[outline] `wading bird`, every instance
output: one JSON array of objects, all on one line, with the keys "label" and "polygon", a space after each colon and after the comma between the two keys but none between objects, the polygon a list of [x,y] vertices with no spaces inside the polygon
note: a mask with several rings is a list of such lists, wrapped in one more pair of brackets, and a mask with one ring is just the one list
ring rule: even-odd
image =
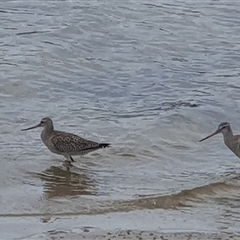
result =
[{"label": "wading bird", "polygon": [[240,158],[240,135],[233,135],[233,133],[230,124],[227,122],[223,122],[219,124],[218,128],[215,132],[208,136],[200,140],[199,142],[201,142],[219,133],[222,133],[223,135],[225,145],[238,157]]},{"label": "wading bird", "polygon": [[110,146],[110,144],[108,143],[100,143],[88,140],[82,138],[77,135],[70,133],[54,130],[53,121],[48,117],[46,117],[41,120],[39,124],[35,125],[35,126],[24,129],[22,129],[22,131],[26,131],[32,129],[40,127],[44,127],[41,134],[41,138],[43,142],[50,151],[56,154],[58,154],[62,155],[66,158],[69,165],[71,165],[71,162],[75,162],[72,156],[77,155],[81,155],[103,148]]}]

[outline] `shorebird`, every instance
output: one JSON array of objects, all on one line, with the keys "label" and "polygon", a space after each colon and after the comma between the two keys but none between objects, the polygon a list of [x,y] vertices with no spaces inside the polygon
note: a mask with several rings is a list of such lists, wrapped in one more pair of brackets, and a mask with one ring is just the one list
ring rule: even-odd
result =
[{"label": "shorebird", "polygon": [[240,135],[233,135],[233,133],[230,124],[227,122],[223,122],[219,124],[218,128],[215,132],[208,136],[200,140],[199,142],[201,142],[219,133],[222,133],[223,135],[225,145],[238,157],[240,158]]},{"label": "shorebird", "polygon": [[41,134],[41,138],[46,147],[52,152],[56,154],[63,155],[66,159],[70,166],[72,161],[73,162],[74,162],[73,155],[81,155],[103,148],[110,146],[110,144],[108,143],[100,143],[84,139],[77,135],[70,133],[54,130],[53,121],[48,117],[46,117],[41,120],[39,124],[35,125],[35,126],[24,129],[22,129],[22,131],[26,131],[32,129],[40,127],[44,127]]}]

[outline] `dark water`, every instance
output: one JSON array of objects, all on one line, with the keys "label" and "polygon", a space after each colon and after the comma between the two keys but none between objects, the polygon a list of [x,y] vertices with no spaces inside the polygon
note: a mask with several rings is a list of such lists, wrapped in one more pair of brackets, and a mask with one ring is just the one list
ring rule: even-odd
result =
[{"label": "dark water", "polygon": [[[31,236],[35,239],[48,236],[57,229],[73,233],[82,227],[91,226],[111,231],[117,228],[176,233],[180,232],[217,233],[221,236],[238,236],[240,227],[239,209],[240,185],[240,160],[226,148],[220,135],[201,143],[197,141],[214,130],[221,121],[230,121],[234,132],[240,131],[240,125],[238,120],[240,84],[239,77],[240,43],[240,7],[237,1],[150,1],[113,1],[5,1],[0,8],[0,50],[0,140],[1,144],[0,195],[0,231],[4,239],[23,239]],[[93,140],[112,143],[112,147],[77,158],[77,162],[70,172],[65,171],[62,157],[50,153],[41,142],[39,130],[20,132],[21,128],[34,125],[44,116],[50,116],[54,121],[56,129],[72,132]]]}]

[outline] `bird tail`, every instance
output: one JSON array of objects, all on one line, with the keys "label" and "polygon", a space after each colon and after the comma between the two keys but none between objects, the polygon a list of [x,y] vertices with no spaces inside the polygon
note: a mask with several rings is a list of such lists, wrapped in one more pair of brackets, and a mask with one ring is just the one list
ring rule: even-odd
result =
[{"label": "bird tail", "polygon": [[100,143],[99,146],[99,148],[105,148],[110,146],[110,144],[108,143]]}]

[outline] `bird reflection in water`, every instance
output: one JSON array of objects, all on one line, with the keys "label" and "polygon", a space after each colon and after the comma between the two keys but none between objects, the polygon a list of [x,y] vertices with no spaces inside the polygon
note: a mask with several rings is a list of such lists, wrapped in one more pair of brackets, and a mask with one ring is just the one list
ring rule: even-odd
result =
[{"label": "bird reflection in water", "polygon": [[48,169],[47,169],[41,173],[35,173],[34,175],[41,179],[44,183],[44,190],[46,199],[50,199],[56,197],[76,196],[79,195],[97,195],[97,186],[96,181],[92,178],[91,178],[90,174],[80,172],[82,173],[80,174],[75,172],[71,172],[63,169],[59,167],[52,166]]}]

